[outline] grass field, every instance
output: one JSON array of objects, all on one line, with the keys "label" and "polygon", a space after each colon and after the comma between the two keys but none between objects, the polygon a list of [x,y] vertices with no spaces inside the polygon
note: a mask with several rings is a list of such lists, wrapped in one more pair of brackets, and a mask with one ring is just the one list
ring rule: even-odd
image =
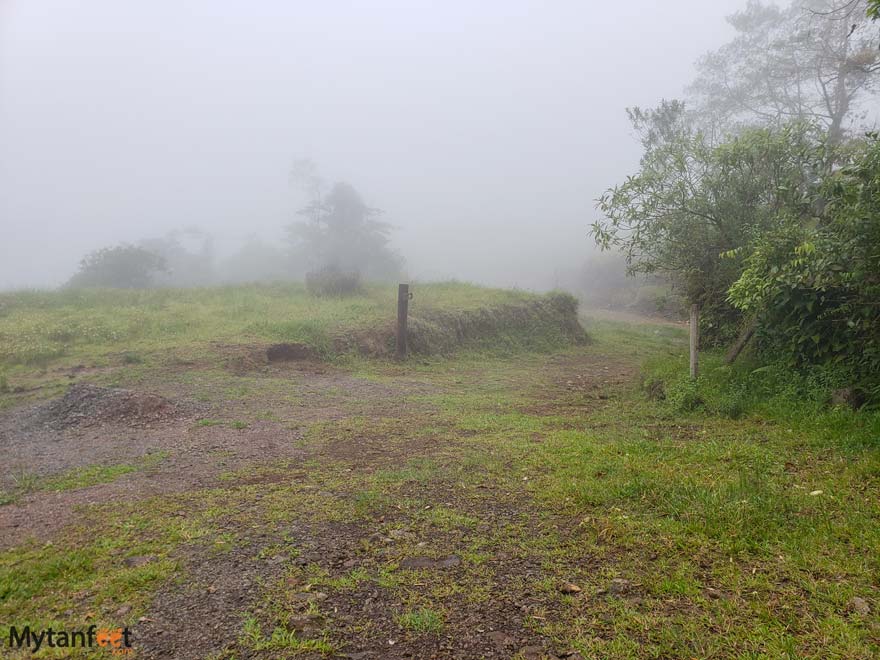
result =
[{"label": "grass field", "polygon": [[[132,626],[138,657],[332,657],[368,651],[373,657],[610,658],[877,658],[880,637],[880,415],[827,407],[818,384],[742,364],[731,370],[707,353],[700,382],[686,380],[686,338],[679,327],[585,319],[592,344],[505,353],[469,350],[402,363],[353,357],[327,364],[265,366],[242,375],[209,361],[178,362],[180,349],[231,341],[239,330],[259,339],[289,338],[284,309],[307,315],[306,303],[278,288],[211,292],[155,292],[117,311],[111,300],[65,303],[59,293],[4,298],[3,337],[24,326],[51,343],[47,330],[85,319],[96,305],[121,337],[72,341],[56,359],[102,363],[108,353],[131,350],[144,357],[76,377],[158,393],[171,399],[199,401],[206,408],[159,428],[95,431],[95,441],[125,438],[139,448],[124,459],[90,459],[59,473],[21,472],[17,479],[28,487],[0,507],[5,550],[0,555],[0,622],[82,629],[88,622]],[[379,316],[394,301],[390,291],[375,291],[362,301],[316,303],[315,327],[326,334]],[[488,295],[481,288],[437,287],[442,305],[479,305]],[[41,369],[28,359],[15,359],[15,380]],[[494,300],[515,300],[526,294],[490,292]],[[63,433],[57,451],[84,436]],[[38,657],[64,657],[41,649]],[[47,515],[64,516],[47,527]]]},{"label": "grass field", "polygon": [[[150,365],[174,359],[185,361],[211,355],[218,344],[261,347],[277,342],[303,344],[326,360],[340,360],[360,352],[392,347],[397,304],[397,288],[390,286],[368,286],[362,295],[339,298],[311,296],[300,283],[239,286],[198,289],[25,291],[0,294],[0,409],[29,398],[29,392],[54,393],[67,386],[71,369],[102,370],[122,366]],[[411,326],[438,313],[450,315],[522,306],[545,298],[521,291],[488,288],[457,282],[413,284],[414,297],[410,302]],[[482,343],[485,350],[506,350],[557,344],[565,338],[548,336],[550,328],[539,323],[512,328],[507,337],[502,332]],[[12,392],[26,396],[7,396]]]},{"label": "grass field", "polygon": [[[395,319],[397,287],[371,286],[364,295],[344,298],[318,298],[308,295],[302,285],[296,283],[199,289],[30,291],[0,294],[0,365],[45,365],[60,357],[95,357],[116,351],[151,351],[191,346],[210,341],[283,341],[308,343],[320,348],[329,346],[331,339]],[[413,313],[421,309],[459,311],[526,300],[535,297],[529,293],[452,283],[414,285]]]}]

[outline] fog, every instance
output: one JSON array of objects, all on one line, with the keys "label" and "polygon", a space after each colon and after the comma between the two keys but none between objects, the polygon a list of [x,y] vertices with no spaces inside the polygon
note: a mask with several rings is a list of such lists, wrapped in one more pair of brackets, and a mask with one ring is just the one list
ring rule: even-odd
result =
[{"label": "fog", "polygon": [[745,4],[743,0],[630,0],[626,2],[342,2],[224,1],[6,0],[0,7],[0,288],[58,285],[72,275],[84,253],[102,246],[160,236],[172,230],[194,226],[214,236],[218,254],[230,253],[251,234],[276,244],[307,200],[289,176],[296,159],[312,158],[327,181],[347,181],[394,226],[393,244],[406,259],[407,276],[417,279],[455,278],[493,284],[541,289],[555,286],[562,271],[579,266],[594,252],[587,229],[596,212],[593,199],[636,167],[641,149],[632,136],[624,109],[679,95],[693,76],[693,61],[731,36],[723,17]]}]

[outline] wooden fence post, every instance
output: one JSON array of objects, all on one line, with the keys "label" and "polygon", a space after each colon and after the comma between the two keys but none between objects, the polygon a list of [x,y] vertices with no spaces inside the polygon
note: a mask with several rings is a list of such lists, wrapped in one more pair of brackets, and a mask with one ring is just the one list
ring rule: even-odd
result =
[{"label": "wooden fence post", "polygon": [[406,358],[407,354],[407,327],[408,305],[410,296],[408,284],[399,284],[398,293],[397,322],[396,347],[396,358],[401,360]]},{"label": "wooden fence post", "polygon": [[690,378],[695,380],[698,376],[698,361],[699,339],[699,306],[696,304],[692,304],[690,310],[689,336],[690,356]]}]

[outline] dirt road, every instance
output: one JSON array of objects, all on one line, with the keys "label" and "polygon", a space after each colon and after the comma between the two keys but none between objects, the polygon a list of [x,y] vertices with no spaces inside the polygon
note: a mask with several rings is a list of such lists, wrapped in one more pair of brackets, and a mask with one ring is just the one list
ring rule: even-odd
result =
[{"label": "dirt road", "polygon": [[[25,473],[32,486],[0,510],[0,539],[7,548],[55,543],[69,553],[87,550],[94,537],[82,530],[113,530],[138,511],[143,536],[158,538],[148,555],[133,554],[132,545],[115,549],[107,566],[95,566],[97,582],[130,574],[137,589],[106,596],[76,580],[57,579],[42,617],[93,618],[131,627],[138,658],[283,657],[290,655],[372,658],[578,657],[574,651],[540,630],[575,593],[577,575],[597,569],[595,558],[578,550],[579,527],[561,512],[540,507],[530,494],[530,466],[517,463],[545,425],[575,428],[585,411],[607,404],[618,386],[632,378],[632,365],[581,349],[564,355],[436,362],[429,365],[363,365],[354,371],[315,363],[256,365],[250,371],[205,363],[113,375],[124,389],[76,384],[63,399],[11,411],[0,419],[8,489]],[[163,531],[168,517],[193,530],[189,535]],[[136,579],[153,565],[156,580]],[[487,415],[507,421],[499,427]]]}]

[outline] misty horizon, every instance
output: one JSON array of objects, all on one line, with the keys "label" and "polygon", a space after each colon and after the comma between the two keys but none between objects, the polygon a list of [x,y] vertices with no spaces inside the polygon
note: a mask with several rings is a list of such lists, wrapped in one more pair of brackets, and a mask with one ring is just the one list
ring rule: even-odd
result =
[{"label": "misty horizon", "polygon": [[640,150],[624,111],[625,106],[653,105],[688,85],[696,59],[732,33],[723,18],[746,3],[732,0],[718,3],[684,2],[660,6],[646,1],[589,7],[576,3],[443,4],[327,3],[319,7],[297,3],[152,3],[140,5],[6,2],[0,10],[0,205],[4,238],[0,272],[0,289],[55,286],[70,278],[84,254],[103,246],[137,242],[193,226],[214,237],[217,256],[228,256],[250,236],[277,245],[307,199],[289,177],[297,159],[312,158],[327,182],[347,181],[395,227],[391,243],[406,259],[406,275],[417,280],[457,278],[487,284],[539,289],[553,288],[561,271],[578,268],[595,250],[587,231],[596,214],[594,199],[638,164]]}]

